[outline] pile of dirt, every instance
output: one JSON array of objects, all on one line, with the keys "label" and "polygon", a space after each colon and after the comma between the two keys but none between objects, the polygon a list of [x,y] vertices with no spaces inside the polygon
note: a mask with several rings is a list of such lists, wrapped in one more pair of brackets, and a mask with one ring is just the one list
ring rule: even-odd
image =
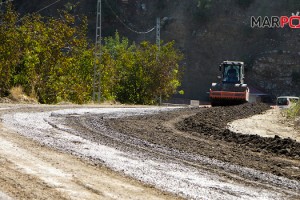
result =
[{"label": "pile of dirt", "polygon": [[236,133],[231,131],[227,128],[227,124],[232,121],[243,118],[262,113],[271,108],[265,104],[252,104],[248,103],[237,106],[223,107],[216,107],[202,111],[193,116],[189,117],[178,123],[176,125],[177,128],[182,131],[195,132],[200,135],[204,137],[208,137],[215,140],[221,140],[226,142],[230,142],[249,147],[253,150],[258,152],[265,151],[277,154],[282,154],[287,156],[298,157],[300,156],[300,144],[294,140],[287,138],[283,139],[276,135],[274,138],[264,137],[259,136],[254,134],[248,134]]},{"label": "pile of dirt", "polygon": [[[175,157],[184,162],[193,163],[193,166],[203,165],[203,163],[194,158],[203,156],[232,164],[262,171],[296,180],[300,180],[299,155],[299,143],[289,139],[283,139],[276,136],[275,138],[265,138],[255,135],[238,134],[230,131],[226,128],[228,122],[238,119],[245,118],[264,112],[271,108],[267,105],[263,104],[245,104],[240,106],[224,107],[202,108],[193,108],[177,109],[173,111],[160,113],[151,115],[133,116],[121,118],[109,118],[98,116],[87,116],[86,119],[77,120],[71,124],[77,131],[81,129],[77,126],[83,123],[89,127],[93,127],[91,123],[102,124],[109,130],[113,132],[122,133],[122,139],[123,143],[130,144],[134,141],[144,141],[134,145],[135,147],[152,152],[157,152],[160,156],[163,149],[168,149],[172,152],[169,156]],[[93,131],[79,131],[85,133],[83,137],[92,138],[97,142],[101,143],[106,139],[100,136],[98,129]],[[213,165],[209,164],[209,169],[224,170]]]}]

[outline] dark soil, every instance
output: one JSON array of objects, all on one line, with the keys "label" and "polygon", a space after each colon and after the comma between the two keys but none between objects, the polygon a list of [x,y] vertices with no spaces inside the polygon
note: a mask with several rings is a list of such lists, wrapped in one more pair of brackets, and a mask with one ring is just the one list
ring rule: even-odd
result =
[{"label": "dark soil", "polygon": [[176,126],[179,130],[183,131],[196,132],[204,137],[209,137],[216,140],[222,140],[228,142],[233,142],[244,146],[249,147],[258,152],[263,151],[267,151],[278,154],[283,154],[287,156],[292,156],[299,158],[300,154],[300,143],[296,142],[296,141],[289,138],[285,139],[280,138],[278,135],[273,138],[265,137],[261,137],[257,135],[248,135],[237,133],[231,131],[226,128],[227,124],[228,123],[234,120],[249,117],[256,114],[260,114],[268,109],[270,109],[268,105],[264,104],[251,104],[249,103],[236,106],[222,107],[217,107],[207,110],[200,112],[193,116],[185,119],[177,124]]},{"label": "dark soil", "polygon": [[[141,148],[153,151],[158,151],[157,145],[162,149],[166,148],[174,152],[171,156],[176,156],[177,158],[194,165],[206,165],[201,162],[188,156],[184,157],[176,154],[175,152],[185,153],[196,156],[204,156],[237,165],[255,169],[296,180],[300,180],[300,144],[291,139],[283,139],[277,136],[273,138],[265,138],[255,135],[245,135],[229,131],[226,127],[227,123],[233,120],[248,117],[257,114],[259,114],[271,108],[267,105],[263,104],[245,104],[236,106],[205,108],[189,108],[152,115],[135,116],[118,119],[99,119],[110,129],[122,133],[131,138],[137,138],[146,142],[140,144]],[[207,164],[208,169],[213,170],[218,167]]]}]

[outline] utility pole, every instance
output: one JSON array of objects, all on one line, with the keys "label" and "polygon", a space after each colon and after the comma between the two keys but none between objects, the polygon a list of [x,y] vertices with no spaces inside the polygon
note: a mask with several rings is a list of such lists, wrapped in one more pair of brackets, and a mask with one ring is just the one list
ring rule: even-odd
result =
[{"label": "utility pole", "polygon": [[160,50],[160,19],[161,18],[157,17],[156,22],[156,43],[158,47],[159,52]]},{"label": "utility pole", "polygon": [[97,10],[96,27],[96,31],[95,48],[94,57],[95,55],[94,65],[94,69],[93,88],[93,100],[95,103],[97,98],[97,102],[100,103],[101,93],[101,66],[101,38],[102,40],[101,33],[101,28],[102,6],[102,2],[101,0],[97,0]]},{"label": "utility pole", "polygon": [[[157,17],[156,22],[156,43],[158,48],[158,52],[156,56],[156,60],[159,61],[159,55],[158,55],[160,51],[160,17]],[[162,96],[160,93],[159,101],[159,105],[162,105]]]}]

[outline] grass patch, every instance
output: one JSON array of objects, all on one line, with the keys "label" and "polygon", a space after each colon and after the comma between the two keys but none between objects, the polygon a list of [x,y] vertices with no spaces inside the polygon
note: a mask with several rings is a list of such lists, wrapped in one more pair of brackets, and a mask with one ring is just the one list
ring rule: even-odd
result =
[{"label": "grass patch", "polygon": [[300,116],[300,101],[299,101],[286,110],[286,114],[287,118],[293,118],[293,119]]}]

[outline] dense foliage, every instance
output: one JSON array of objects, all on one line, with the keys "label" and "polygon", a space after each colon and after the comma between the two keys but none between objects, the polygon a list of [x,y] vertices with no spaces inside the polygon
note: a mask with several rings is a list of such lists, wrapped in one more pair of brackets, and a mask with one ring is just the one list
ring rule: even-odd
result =
[{"label": "dense foliage", "polygon": [[160,52],[157,46],[145,41],[138,45],[129,43],[128,39],[120,37],[117,32],[114,37],[104,38],[104,44],[101,49],[101,60],[94,60],[93,48],[89,44],[86,36],[87,28],[87,22],[86,17],[73,16],[65,11],[61,11],[60,18],[46,18],[39,15],[28,15],[18,21],[18,15],[9,4],[4,12],[0,13],[0,53],[0,96],[6,95],[11,87],[22,85],[26,94],[37,98],[42,103],[54,103],[62,101],[69,101],[77,103],[83,103],[91,100],[93,83],[94,63],[100,66],[101,71],[101,94],[102,100],[115,100],[125,103],[154,104],[159,96],[166,98],[175,93],[177,88],[180,84],[179,62],[183,57],[174,47],[173,42],[162,45]]},{"label": "dense foliage", "polygon": [[103,96],[108,99],[110,98],[115,99],[121,102],[143,104],[152,104],[156,102],[159,96],[166,98],[175,93],[178,86],[180,86],[180,75],[178,62],[182,59],[182,55],[174,48],[174,43],[172,42],[163,45],[159,52],[157,45],[150,44],[149,42],[142,42],[140,45],[130,44],[127,38],[121,38],[117,32],[114,37],[109,37],[105,39],[105,43],[103,49],[103,60],[102,77],[104,90],[103,91]]},{"label": "dense foliage", "polygon": [[18,15],[12,8],[10,4],[0,16],[1,23],[0,32],[1,42],[0,47],[1,51],[0,68],[0,81],[1,95],[5,95],[11,87],[21,85],[24,89],[26,94],[37,98],[42,103],[54,103],[63,100],[72,101],[78,103],[82,103],[89,100],[91,95],[93,56],[92,49],[89,48],[86,38],[86,17],[76,18],[65,12],[61,12],[61,16],[59,19],[49,18],[44,18],[39,15],[29,15],[22,18],[22,20],[18,20]]}]

